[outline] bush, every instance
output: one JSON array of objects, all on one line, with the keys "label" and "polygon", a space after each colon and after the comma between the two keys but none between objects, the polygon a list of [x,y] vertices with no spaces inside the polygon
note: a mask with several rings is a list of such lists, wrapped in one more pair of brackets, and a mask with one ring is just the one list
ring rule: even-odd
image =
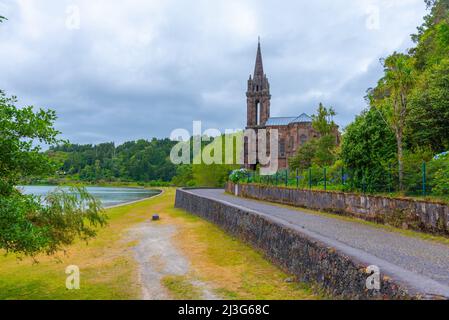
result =
[{"label": "bush", "polygon": [[449,195],[449,154],[446,153],[435,157],[429,164],[428,167],[429,184],[431,188],[434,195]]},{"label": "bush", "polygon": [[245,169],[238,169],[240,170],[235,170],[230,174],[229,179],[231,181],[234,183],[238,183],[247,179],[249,175],[249,171]]}]

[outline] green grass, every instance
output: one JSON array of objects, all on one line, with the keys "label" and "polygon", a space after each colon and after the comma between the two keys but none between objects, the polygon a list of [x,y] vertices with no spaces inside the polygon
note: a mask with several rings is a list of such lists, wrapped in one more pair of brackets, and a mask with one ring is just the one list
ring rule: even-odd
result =
[{"label": "green grass", "polygon": [[[67,248],[65,253],[60,253],[53,257],[43,256],[36,257],[39,263],[34,265],[32,258],[18,259],[16,255],[0,256],[0,299],[40,299],[63,300],[77,299],[98,300],[116,299],[121,300],[141,298],[141,287],[138,281],[138,267],[133,257],[133,248],[136,244],[135,240],[128,237],[129,229],[150,219],[150,213],[157,212],[162,216],[161,224],[168,224],[176,227],[177,233],[173,240],[174,244],[190,262],[191,269],[187,276],[178,277],[170,274],[163,278],[162,283],[175,299],[196,299],[200,297],[200,292],[193,284],[196,279],[205,283],[211,291],[223,298],[236,299],[322,299],[322,295],[318,294],[309,286],[287,282],[290,276],[266,260],[263,255],[242,242],[228,235],[216,226],[184,211],[174,208],[174,188],[166,188],[163,195],[130,205],[106,210],[110,218],[108,227],[99,231],[98,236],[87,244],[83,242],[78,242]],[[69,265],[78,265],[81,272],[81,289],[70,291],[65,288],[65,268]]]},{"label": "green grass", "polygon": [[[42,255],[35,258],[38,263],[28,257],[20,257],[12,254],[5,256],[0,256],[0,299],[53,299],[57,300],[84,299],[90,300],[125,299],[135,299],[140,297],[140,285],[137,281],[137,266],[132,255],[132,248],[126,240],[127,229],[136,224],[145,221],[147,208],[156,199],[150,199],[143,202],[107,210],[110,219],[107,227],[99,231],[97,237],[88,243],[78,242],[52,257]],[[81,290],[67,290],[65,286],[66,275],[65,268],[70,265],[76,265],[80,267]]]},{"label": "green grass", "polygon": [[201,300],[202,296],[201,291],[190,282],[188,277],[184,276],[167,276],[162,279],[162,284],[166,287],[173,298],[177,300]]},{"label": "green grass", "polygon": [[175,240],[184,253],[190,260],[193,268],[192,281],[195,277],[211,285],[213,291],[225,299],[264,300],[268,299],[277,300],[293,300],[322,299],[324,295],[308,285],[290,282],[291,276],[281,270],[265,259],[264,255],[243,242],[230,236],[215,225],[178,209],[169,209],[170,223],[174,223],[180,228]]}]

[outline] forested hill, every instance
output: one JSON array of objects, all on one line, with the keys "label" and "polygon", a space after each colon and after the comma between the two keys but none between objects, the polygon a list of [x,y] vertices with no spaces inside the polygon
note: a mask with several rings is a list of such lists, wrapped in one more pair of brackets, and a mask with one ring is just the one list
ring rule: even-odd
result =
[{"label": "forested hill", "polygon": [[142,182],[157,181],[168,182],[172,180],[176,173],[176,167],[170,162],[170,152],[175,143],[167,139],[157,139],[155,138],[150,141],[145,140],[131,141],[118,146],[113,143],[105,143],[97,145],[86,145],[70,144],[53,147],[47,152],[58,164],[60,168],[59,173],[59,178],[64,178],[89,182],[108,181],[131,181]]}]

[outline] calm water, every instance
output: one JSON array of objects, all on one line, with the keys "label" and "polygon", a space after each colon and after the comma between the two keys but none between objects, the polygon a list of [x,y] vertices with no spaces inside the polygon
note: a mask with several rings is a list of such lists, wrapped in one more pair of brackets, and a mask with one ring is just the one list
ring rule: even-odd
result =
[{"label": "calm water", "polygon": [[[102,187],[86,187],[87,191],[92,195],[101,200],[104,207],[110,207],[116,205],[130,202],[139,200],[157,195],[159,192],[155,190],[149,190],[134,188]],[[49,192],[54,190],[58,187],[52,186],[19,186],[19,188],[23,193],[28,194],[32,194],[38,196],[45,196]],[[63,189],[67,189],[65,186]]]}]

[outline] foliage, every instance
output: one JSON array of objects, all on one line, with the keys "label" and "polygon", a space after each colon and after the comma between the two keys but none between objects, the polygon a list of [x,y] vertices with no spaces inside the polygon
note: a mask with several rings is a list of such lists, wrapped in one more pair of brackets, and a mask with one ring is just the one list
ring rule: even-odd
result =
[{"label": "foliage", "polygon": [[320,103],[317,110],[317,114],[312,116],[312,125],[315,130],[322,136],[330,135],[335,129],[336,125],[332,118],[337,114],[332,107],[327,108],[321,103]]},{"label": "foliage", "polygon": [[335,149],[336,147],[336,140],[335,136],[331,135],[325,135],[317,140],[316,144],[317,148],[314,157],[312,161],[314,165],[315,164],[319,166],[329,166],[333,164],[336,159]]},{"label": "foliage", "polygon": [[[196,155],[194,163],[199,162],[201,164],[193,164],[192,168],[194,180],[197,186],[212,187],[223,187],[229,176],[230,172],[240,168],[240,164],[237,164],[238,156],[241,152],[239,148],[242,144],[237,144],[237,140],[242,140],[242,136],[239,132],[239,134],[230,135],[233,141],[233,146],[232,150],[226,150],[226,136],[224,135],[217,137],[203,149],[201,156],[203,157],[199,160],[200,155]],[[206,163],[203,155],[209,155],[217,161],[214,163]],[[226,161],[226,160],[232,156],[232,161]],[[232,162],[235,164],[225,164],[228,162]],[[221,158],[219,153],[221,150]]]},{"label": "foliage", "polygon": [[296,155],[289,160],[290,169],[297,170],[295,169],[303,170],[314,165],[323,166],[330,166],[337,159],[336,152],[336,147],[337,147],[335,134],[337,131],[337,127],[333,119],[336,114],[333,109],[324,107],[321,102],[317,110],[317,114],[312,116],[312,127],[319,133],[320,137],[309,140],[298,150]]},{"label": "foliage", "polygon": [[17,101],[16,97],[7,98],[4,92],[0,91],[0,150],[3,150],[0,154],[0,195],[6,196],[14,192],[14,186],[18,179],[23,176],[44,175],[52,172],[54,169],[53,163],[50,162],[46,156],[40,153],[41,147],[33,142],[52,144],[57,142],[57,136],[59,132],[53,129],[52,124],[56,118],[54,111],[45,111],[41,109],[34,114],[32,107],[18,108],[14,105]]},{"label": "foliage", "polygon": [[429,186],[431,188],[432,194],[443,196],[449,195],[449,153],[445,153],[436,157],[428,164]]},{"label": "foliage", "polygon": [[449,124],[449,59],[448,55],[449,49],[449,0],[425,0],[430,13],[424,18],[424,24],[418,28],[418,33],[411,37],[417,45],[409,51],[414,60],[414,66],[418,73],[418,80],[410,104],[410,116],[407,122],[407,142],[412,149],[418,146],[428,146],[436,153],[449,149]]},{"label": "foliage", "polygon": [[72,243],[77,235],[80,239],[87,239],[95,235],[94,227],[105,224],[105,218],[100,212],[101,205],[82,189],[73,190],[77,194],[70,194],[60,191],[49,195],[44,205],[38,198],[21,194],[15,187],[20,179],[28,177],[48,175],[55,171],[55,167],[47,155],[42,153],[39,144],[53,144],[61,141],[56,136],[60,133],[53,128],[53,124],[56,118],[54,111],[45,111],[41,109],[35,113],[32,107],[19,108],[14,105],[18,100],[14,97],[9,98],[0,90],[0,147],[2,151],[0,155],[0,248],[10,252],[32,255],[42,252],[53,253],[64,245]]},{"label": "foliage", "polygon": [[394,135],[391,129],[385,125],[381,115],[376,108],[364,110],[361,115],[357,116],[354,122],[347,127],[343,136],[341,155],[343,161],[346,168],[350,168],[352,177],[356,181],[362,181],[364,176],[369,175],[365,178],[369,189],[373,189],[376,187],[387,184],[389,164],[396,158],[396,144]]},{"label": "foliage", "polygon": [[17,252],[29,255],[34,255],[44,250],[49,255],[72,243],[78,237],[83,240],[88,240],[96,235],[96,227],[106,225],[106,217],[101,211],[101,203],[96,199],[87,193],[85,189],[77,187],[66,191],[59,189],[47,195],[44,200],[17,192],[8,197],[0,197],[0,208],[1,224],[0,247],[9,252]]},{"label": "foliage", "polygon": [[295,156],[290,159],[289,160],[289,164],[290,168],[294,170],[298,169],[300,170],[304,170],[312,166],[314,158],[318,148],[317,149],[317,144],[316,140],[309,140],[301,147]]},{"label": "foliage", "polygon": [[[404,187],[403,191],[407,194],[421,194],[423,185],[423,164],[425,161],[428,165],[432,159],[433,153],[429,148],[424,147],[422,148],[417,148],[414,150],[407,150],[404,154]],[[427,168],[429,181],[433,180],[433,175]],[[395,177],[397,176],[396,170],[393,170]]]},{"label": "foliage", "polygon": [[407,122],[407,140],[409,147],[428,146],[436,153],[449,149],[449,58],[443,60],[438,64],[432,66],[427,70],[422,73],[410,101],[410,113]]},{"label": "foliage", "polygon": [[180,187],[192,187],[196,185],[196,181],[194,180],[193,171],[192,165],[178,165],[176,169],[176,174],[172,181],[173,184]]},{"label": "foliage", "polygon": [[145,182],[161,180],[168,183],[176,175],[176,167],[171,162],[169,158],[170,152],[175,143],[167,139],[160,140],[155,138],[150,141],[142,140],[127,142],[117,147],[112,143],[105,143],[97,145],[83,145],[71,144],[61,145],[51,148],[48,154],[53,158],[57,158],[59,162],[62,162],[60,169],[64,176],[75,177],[82,181],[90,182],[109,181],[126,181]]},{"label": "foliage", "polygon": [[443,168],[439,170],[435,173],[434,180],[435,186],[433,190],[434,194],[436,195],[440,195],[445,196],[449,195],[449,165],[445,168]]},{"label": "foliage", "polygon": [[228,179],[234,183],[238,183],[248,178],[249,174],[249,172],[245,169],[241,169],[237,170],[233,170]]},{"label": "foliage", "polygon": [[384,116],[386,124],[389,125],[395,134],[397,149],[399,185],[400,190],[403,190],[403,163],[404,141],[404,134],[406,121],[409,111],[409,100],[415,81],[416,76],[411,57],[408,55],[395,52],[383,61],[384,69],[384,75],[379,81],[377,87],[372,90],[369,94],[369,98],[372,106],[378,109]]}]

